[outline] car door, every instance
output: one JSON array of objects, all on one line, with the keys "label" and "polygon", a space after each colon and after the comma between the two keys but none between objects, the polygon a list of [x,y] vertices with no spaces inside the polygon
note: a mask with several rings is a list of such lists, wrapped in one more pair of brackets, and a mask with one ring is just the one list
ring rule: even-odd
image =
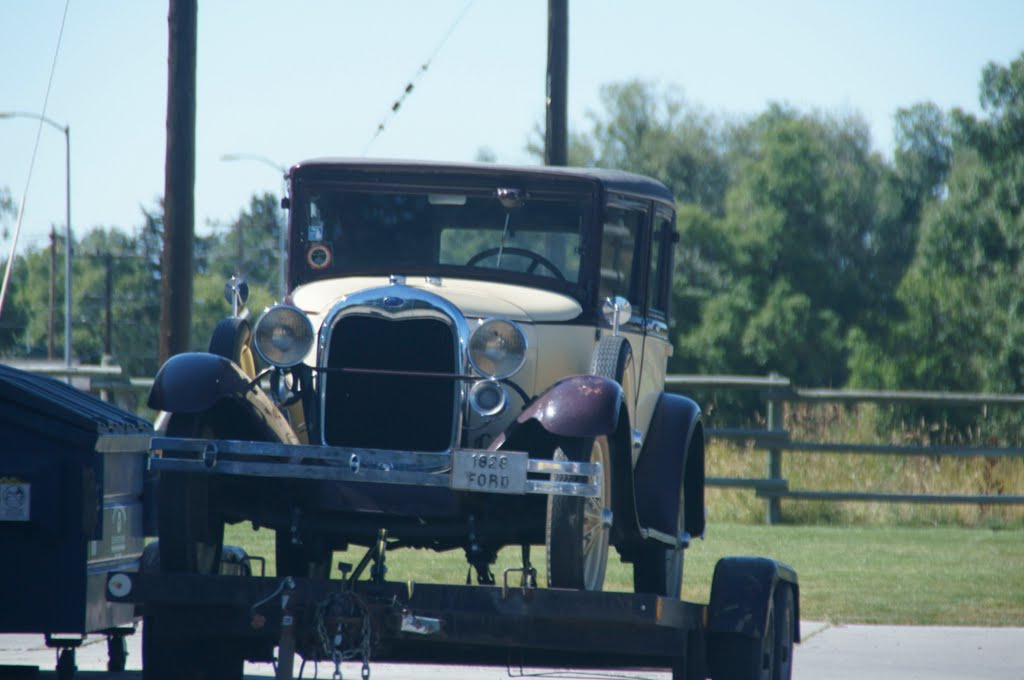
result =
[{"label": "car door", "polygon": [[643,265],[645,272],[644,282],[643,309],[636,313],[643,332],[642,349],[639,367],[635,428],[645,435],[659,396],[664,389],[667,361],[673,350],[669,337],[669,313],[671,297],[673,258],[673,247],[676,237],[674,227],[674,212],[667,206],[655,204],[649,238],[644,240],[650,245],[645,249]]},{"label": "car door", "polygon": [[[626,394],[631,423],[635,422],[635,413],[641,368],[644,334],[643,317],[637,313],[642,309],[644,292],[646,235],[649,229],[650,215],[650,203],[626,196],[610,195],[605,206],[602,229],[599,294],[600,302],[620,296],[628,300],[633,310],[633,316],[619,328],[619,335],[627,340],[632,351],[632,360],[621,381]],[[611,331],[605,331],[604,335],[611,335]]]}]

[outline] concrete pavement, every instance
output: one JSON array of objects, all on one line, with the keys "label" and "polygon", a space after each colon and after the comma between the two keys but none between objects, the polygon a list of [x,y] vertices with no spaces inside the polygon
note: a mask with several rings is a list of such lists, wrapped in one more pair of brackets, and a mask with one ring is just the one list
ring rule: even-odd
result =
[{"label": "concrete pavement", "polygon": [[[925,680],[1024,680],[1024,628],[966,628],[944,627],[836,626],[815,622],[802,622],[803,643],[797,647],[794,668],[794,680]],[[552,671],[498,667],[456,667],[375,663],[371,665],[372,680],[501,680],[523,675],[553,677],[669,680],[669,673],[642,671]],[[129,637],[128,672],[117,674],[106,673],[106,643],[102,636],[89,637],[77,653],[78,677],[88,680],[139,680],[141,665],[140,634]],[[46,647],[42,635],[0,635],[0,667],[17,664],[40,668],[39,678],[55,678],[56,652]],[[270,664],[249,664],[246,669],[247,678],[274,677]],[[359,678],[359,663],[349,662],[341,667],[345,678]],[[329,678],[333,672],[333,665],[322,662],[317,670],[319,678]],[[315,677],[311,664],[305,669],[304,678]]]}]

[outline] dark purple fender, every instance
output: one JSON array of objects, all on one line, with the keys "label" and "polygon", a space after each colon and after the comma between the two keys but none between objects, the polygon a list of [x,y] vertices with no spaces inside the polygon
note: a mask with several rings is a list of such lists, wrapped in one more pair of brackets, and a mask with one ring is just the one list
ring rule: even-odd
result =
[{"label": "dark purple fender", "polygon": [[[675,537],[681,529],[695,537],[704,535],[704,436],[700,407],[693,401],[678,394],[662,393],[659,398],[634,473],[635,494],[638,520],[641,527],[654,529]],[[685,527],[677,528],[678,504],[681,481],[685,510]]]},{"label": "dark purple fender", "polygon": [[173,413],[201,413],[211,410],[223,399],[232,399],[244,405],[246,415],[267,429],[281,443],[295,444],[299,443],[291,427],[269,397],[232,361],[222,356],[201,352],[179,354],[172,357],[162,366],[154,380],[148,403],[151,409]]},{"label": "dark purple fender", "polygon": [[592,437],[611,434],[615,430],[622,401],[622,390],[619,384],[607,378],[593,375],[579,375],[565,378],[554,384],[519,415],[517,422],[521,424],[534,419],[545,431],[558,436],[581,437]]}]

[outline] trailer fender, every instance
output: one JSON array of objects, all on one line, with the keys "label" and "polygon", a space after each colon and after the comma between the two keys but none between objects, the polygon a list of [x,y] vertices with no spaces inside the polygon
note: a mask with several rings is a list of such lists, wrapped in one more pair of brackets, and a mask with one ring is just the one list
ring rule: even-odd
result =
[{"label": "trailer fender", "polygon": [[246,437],[291,444],[300,443],[290,425],[270,398],[230,359],[210,353],[194,352],[180,354],[170,358],[161,368],[154,380],[148,403],[151,408],[172,414],[207,414],[218,436],[230,438],[227,433],[236,431],[247,432]]},{"label": "trailer fender", "polygon": [[592,437],[611,434],[617,426],[622,400],[622,387],[614,381],[597,375],[580,375],[569,377],[557,382],[526,408],[517,418],[517,423],[522,424],[534,420],[546,431],[557,436],[580,437]]},{"label": "trailer fender", "polygon": [[800,642],[799,619],[799,589],[796,572],[792,567],[767,558],[751,557],[726,557],[719,560],[714,571],[710,598],[708,620],[708,633],[712,636],[719,633],[736,634],[757,639],[765,634],[774,593],[779,583],[785,583],[792,587],[794,599],[794,642]]},{"label": "trailer fender", "polygon": [[[703,536],[705,527],[704,498],[704,436],[700,408],[695,402],[681,395],[662,393],[659,397],[634,473],[638,519],[641,526],[657,530],[670,536],[677,536],[680,531],[685,531],[692,536]],[[684,503],[684,527],[677,527],[679,503],[681,498]]]}]

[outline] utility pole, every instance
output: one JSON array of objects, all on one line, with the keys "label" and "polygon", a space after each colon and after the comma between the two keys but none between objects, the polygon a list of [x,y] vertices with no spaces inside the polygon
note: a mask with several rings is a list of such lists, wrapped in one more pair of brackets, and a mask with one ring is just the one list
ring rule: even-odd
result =
[{"label": "utility pole", "polygon": [[104,354],[107,356],[112,356],[112,304],[113,280],[113,257],[111,253],[107,252],[104,256],[105,270],[105,321]]},{"label": "utility pole", "polygon": [[52,360],[54,356],[55,314],[56,276],[56,243],[57,237],[55,228],[51,226],[50,239],[50,262],[49,285],[49,307],[48,330],[48,350],[47,359]]},{"label": "utility pole", "polygon": [[568,61],[568,0],[549,0],[548,25],[548,53],[546,87],[547,91],[546,112],[545,164],[555,166],[567,166],[567,83]]},{"label": "utility pole", "polygon": [[193,295],[195,146],[197,21],[197,0],[169,0],[169,32],[167,126],[164,208],[164,238],[162,258],[162,276],[160,338],[160,359],[163,363],[171,356],[188,350],[190,343],[191,309]]}]

